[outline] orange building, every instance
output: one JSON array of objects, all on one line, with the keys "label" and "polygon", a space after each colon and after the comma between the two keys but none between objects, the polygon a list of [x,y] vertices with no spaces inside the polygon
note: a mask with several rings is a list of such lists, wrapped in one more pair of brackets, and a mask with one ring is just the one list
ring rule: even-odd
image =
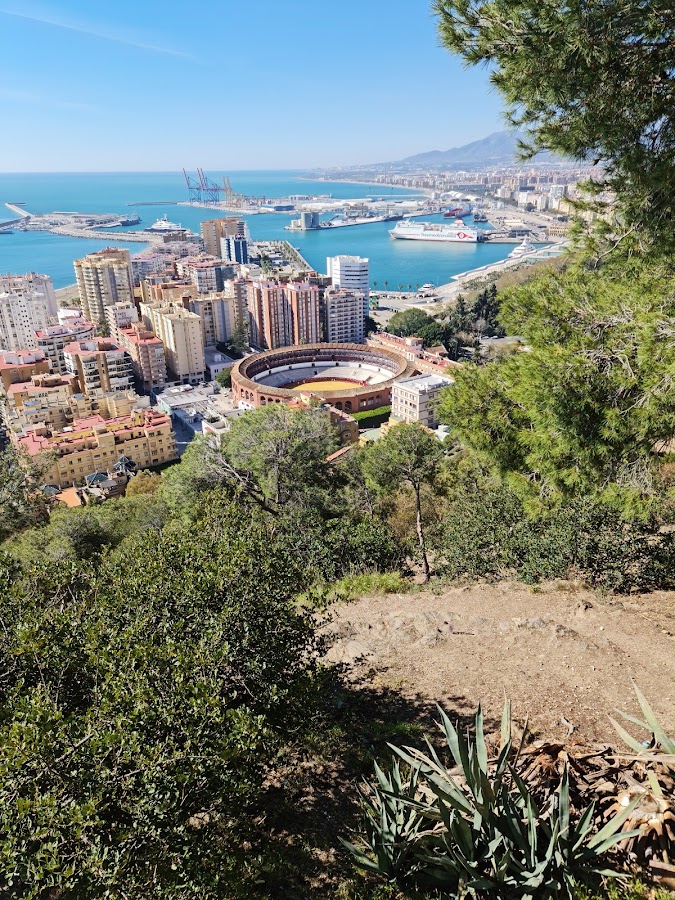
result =
[{"label": "orange building", "polygon": [[172,461],[177,458],[175,438],[170,417],[153,409],[136,410],[130,415],[106,420],[100,414],[74,420],[71,427],[60,430],[51,430],[46,426],[36,427],[21,437],[12,437],[17,446],[33,456],[43,453],[53,453],[56,459],[44,477],[46,482],[62,488],[82,484],[88,475],[111,470],[120,456],[127,456],[140,469]]}]

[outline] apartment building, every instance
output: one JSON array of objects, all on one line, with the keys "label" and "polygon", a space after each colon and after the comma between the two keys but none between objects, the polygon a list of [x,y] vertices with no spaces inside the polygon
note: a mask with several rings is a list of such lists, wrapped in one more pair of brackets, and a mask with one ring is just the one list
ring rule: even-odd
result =
[{"label": "apartment building", "polygon": [[293,329],[288,299],[284,286],[274,282],[258,282],[247,285],[247,297],[250,320],[250,339],[252,345],[259,348],[274,349],[293,344]]},{"label": "apartment building", "polygon": [[130,253],[127,249],[107,248],[88,255],[75,261],[74,265],[81,306],[84,317],[97,324],[105,322],[105,308],[121,301],[133,302],[133,278]]},{"label": "apartment building", "polygon": [[67,344],[74,342],[88,341],[95,337],[95,326],[90,321],[78,316],[63,317],[59,325],[49,326],[36,332],[37,347],[43,352],[50,362],[52,372],[64,374],[67,372],[64,354],[64,349]]},{"label": "apartment building", "polygon": [[175,438],[170,417],[153,409],[147,408],[107,420],[99,414],[73,420],[72,425],[62,429],[53,429],[47,425],[37,426],[21,436],[14,436],[13,440],[17,446],[33,456],[43,453],[53,453],[56,459],[44,477],[46,482],[64,488],[82,484],[87,476],[112,469],[120,456],[126,456],[140,469],[168,462],[177,459]]},{"label": "apartment building", "polygon": [[201,322],[203,342],[204,347],[214,347],[219,343],[226,343],[230,338],[239,324],[243,321],[243,312],[240,306],[239,297],[228,291],[199,296],[189,300],[188,305],[189,310],[199,316]]},{"label": "apartment building", "polygon": [[41,350],[23,349],[15,352],[0,353],[0,385],[5,394],[11,385],[28,381],[34,376],[50,373],[50,361]]},{"label": "apartment building", "polygon": [[370,283],[369,276],[369,259],[356,256],[340,255],[327,258],[327,273],[331,280],[333,286],[363,295],[363,313],[365,317],[369,314]]},{"label": "apartment building", "polygon": [[14,275],[10,274],[0,275],[0,293],[19,294],[29,294],[36,293],[44,295],[47,301],[48,314],[52,317],[57,317],[58,310],[54,287],[50,276],[33,272],[22,275]]},{"label": "apartment building", "polygon": [[245,237],[238,235],[233,236],[229,236],[221,238],[221,257],[231,263],[242,264],[247,264],[249,261],[249,242]]},{"label": "apartment building", "polygon": [[119,340],[119,331],[130,328],[139,321],[138,311],[134,302],[128,301],[121,301],[105,308],[105,319],[109,335],[114,340]]},{"label": "apartment building", "polygon": [[306,283],[292,283],[285,287],[289,306],[292,325],[292,344],[306,344],[319,342],[321,338],[319,307],[319,288]]},{"label": "apartment building", "polygon": [[178,381],[184,384],[197,384],[205,379],[205,363],[201,321],[199,316],[179,303],[157,303],[141,303],[141,313],[145,326],[155,334],[163,344],[169,380]]},{"label": "apartment building", "polygon": [[141,302],[146,303],[160,302],[164,303],[184,301],[184,305],[190,298],[198,295],[198,289],[189,278],[177,277],[174,272],[173,276],[168,274],[153,276],[145,280],[141,285]]},{"label": "apartment building", "polygon": [[120,392],[110,392],[96,391],[93,395],[81,394],[76,376],[52,374],[34,375],[29,381],[11,385],[7,393],[5,405],[5,418],[8,429],[14,433],[24,433],[38,426],[47,425],[52,429],[62,429],[71,425],[74,419],[100,414],[104,419],[130,414],[136,409],[149,407],[150,403],[148,398],[141,397],[132,391]]},{"label": "apartment building", "polygon": [[365,335],[365,324],[363,312],[364,299],[362,293],[345,290],[338,288],[327,288],[324,293],[323,305],[323,332],[324,340],[330,343],[363,343]]},{"label": "apartment building", "polygon": [[37,348],[36,331],[46,328],[55,320],[50,311],[50,299],[43,293],[32,290],[27,290],[23,292],[13,292],[5,291],[0,294],[0,351],[14,351]]},{"label": "apartment building", "polygon": [[174,264],[179,277],[189,280],[197,289],[198,293],[210,293],[222,291],[226,280],[234,278],[237,273],[234,265],[218,257],[189,257]]},{"label": "apartment building", "polygon": [[250,339],[252,345],[260,348],[273,349],[300,343],[314,343],[320,340],[319,289],[315,285],[305,284],[282,285],[274,282],[258,282],[247,284],[247,299],[250,323]]},{"label": "apartment building", "polygon": [[206,252],[218,258],[221,254],[221,241],[228,237],[239,237],[245,239],[250,239],[248,228],[245,220],[234,217],[224,217],[202,222],[200,229]]},{"label": "apartment building", "polygon": [[392,417],[406,422],[420,423],[430,428],[435,428],[438,423],[435,413],[435,407],[442,389],[453,383],[452,379],[435,375],[419,375],[395,383],[392,388]]},{"label": "apartment building", "polygon": [[156,252],[147,252],[131,258],[131,269],[133,282],[135,286],[139,286],[143,280],[152,275],[165,271],[167,267],[167,254]]},{"label": "apartment building", "polygon": [[151,331],[147,329],[143,323],[136,322],[127,328],[121,328],[118,332],[118,342],[128,353],[131,360],[132,369],[139,389],[147,393],[162,389],[168,381],[166,358],[163,341]]},{"label": "apartment building", "polygon": [[133,390],[134,379],[130,356],[123,347],[107,338],[94,338],[89,340],[69,343],[64,348],[64,359],[67,373],[77,376],[82,393],[91,395],[98,391],[108,392]]}]

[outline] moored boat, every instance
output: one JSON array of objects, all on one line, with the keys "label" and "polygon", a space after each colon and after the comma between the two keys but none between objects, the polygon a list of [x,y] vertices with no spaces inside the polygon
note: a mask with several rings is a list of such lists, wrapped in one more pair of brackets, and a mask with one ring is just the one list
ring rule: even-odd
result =
[{"label": "moored boat", "polygon": [[399,223],[389,232],[392,239],[399,239],[438,242],[449,242],[472,243],[484,241],[484,235],[476,229],[469,228],[460,219],[452,224],[442,224],[405,220]]}]

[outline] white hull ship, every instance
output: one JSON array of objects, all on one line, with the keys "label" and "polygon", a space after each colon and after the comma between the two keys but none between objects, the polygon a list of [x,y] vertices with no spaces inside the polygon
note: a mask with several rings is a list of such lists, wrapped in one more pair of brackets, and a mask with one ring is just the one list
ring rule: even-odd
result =
[{"label": "white hull ship", "polygon": [[460,219],[452,224],[439,224],[427,222],[419,222],[407,221],[399,222],[389,233],[393,239],[415,240],[422,241],[473,243],[485,240],[484,234],[478,230],[466,226]]},{"label": "white hull ship", "polygon": [[186,230],[179,223],[178,225],[169,221],[166,215],[159,219],[151,226],[145,229],[146,232],[153,233],[165,234],[178,232],[182,232]]}]

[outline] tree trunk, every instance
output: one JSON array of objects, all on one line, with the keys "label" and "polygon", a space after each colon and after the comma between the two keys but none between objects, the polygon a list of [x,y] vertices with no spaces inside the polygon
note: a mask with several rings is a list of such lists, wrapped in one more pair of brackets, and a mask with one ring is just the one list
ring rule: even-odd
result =
[{"label": "tree trunk", "polygon": [[415,487],[416,507],[416,526],[417,534],[422,560],[424,579],[424,583],[428,582],[430,578],[430,569],[425,545],[424,534],[422,524],[421,501],[421,487]]}]

